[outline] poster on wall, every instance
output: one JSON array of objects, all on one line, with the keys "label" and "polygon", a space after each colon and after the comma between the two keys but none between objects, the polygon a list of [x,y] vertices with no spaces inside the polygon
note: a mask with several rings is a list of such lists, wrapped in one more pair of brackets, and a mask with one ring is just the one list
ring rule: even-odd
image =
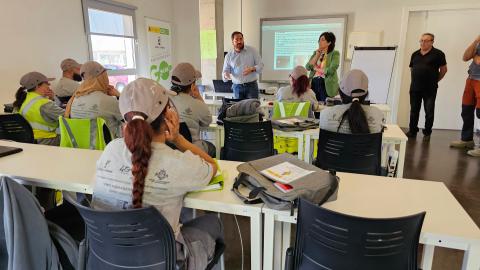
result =
[{"label": "poster on wall", "polygon": [[158,82],[168,89],[170,86],[170,73],[172,69],[172,61],[171,44],[172,40],[171,35],[171,27],[170,23],[150,18],[145,17],[149,57],[149,74],[150,78]]}]

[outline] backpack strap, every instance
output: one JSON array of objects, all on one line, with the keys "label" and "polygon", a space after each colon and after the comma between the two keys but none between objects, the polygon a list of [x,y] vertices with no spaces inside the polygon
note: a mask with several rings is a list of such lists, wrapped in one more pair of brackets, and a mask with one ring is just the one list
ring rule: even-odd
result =
[{"label": "backpack strap", "polygon": [[319,206],[328,201],[328,200],[337,190],[339,185],[338,176],[336,176],[336,171],[332,170],[329,170],[330,179],[332,179],[332,182],[329,189],[322,200],[318,203]]},{"label": "backpack strap", "polygon": [[259,192],[264,189],[263,187],[259,187],[255,188],[250,192],[248,196],[246,196],[239,191],[239,187],[242,185],[248,188],[246,177],[248,176],[244,173],[240,173],[235,179],[235,181],[233,185],[232,190],[245,204],[256,204],[264,202],[259,198],[257,197]]}]

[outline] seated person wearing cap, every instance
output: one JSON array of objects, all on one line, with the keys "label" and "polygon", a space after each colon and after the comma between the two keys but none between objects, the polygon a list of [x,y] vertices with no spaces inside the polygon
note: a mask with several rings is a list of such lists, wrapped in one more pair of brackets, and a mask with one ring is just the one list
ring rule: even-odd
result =
[{"label": "seated person wearing cap", "polygon": [[80,72],[81,65],[73,59],[67,58],[62,61],[60,65],[62,72],[62,77],[58,81],[52,88],[53,91],[57,97],[60,101],[62,105],[65,105],[80,85],[79,83],[82,79]]},{"label": "seated person wearing cap", "polygon": [[[223,228],[220,220],[214,215],[208,214],[181,225],[179,219],[184,197],[187,192],[194,191],[205,187],[216,173],[217,167],[214,160],[198,147],[186,140],[179,132],[179,117],[169,99],[169,95],[176,94],[164,88],[152,79],[140,78],[126,85],[119,98],[120,111],[126,122],[124,130],[124,138],[116,139],[108,144],[97,163],[96,177],[92,204],[94,208],[107,210],[137,208],[148,206],[155,206],[171,225],[177,240],[177,261],[188,264],[184,269],[204,269],[214,254],[216,241],[223,242]],[[171,149],[164,142],[174,143],[178,150]]]},{"label": "seated person wearing cap", "polygon": [[121,137],[121,123],[122,117],[119,110],[118,103],[119,92],[114,87],[109,84],[109,79],[105,68],[97,62],[93,61],[88,61],[81,66],[80,73],[84,80],[81,84],[68,103],[65,112],[65,117],[94,119],[95,118],[100,117],[104,119],[110,131],[115,138]]},{"label": "seated person wearing cap", "polygon": [[200,127],[208,127],[212,121],[212,117],[208,107],[204,101],[195,82],[197,79],[201,78],[201,73],[194,68],[190,63],[180,63],[172,71],[171,83],[172,83],[171,89],[179,94],[171,98],[178,112],[181,122],[185,122],[191,134],[193,143],[208,153],[211,157],[215,157],[216,149],[212,143],[200,139]]},{"label": "seated person wearing cap", "polygon": [[30,124],[33,130],[35,140],[40,144],[59,146],[60,138],[56,131],[58,127],[58,117],[64,113],[64,110],[58,106],[52,101],[54,95],[49,82],[54,80],[54,78],[48,78],[44,75],[38,72],[29,72],[20,78],[20,86],[15,95],[15,100],[13,104],[14,110],[22,115]]},{"label": "seated person wearing cap", "polygon": [[368,95],[368,79],[364,72],[360,70],[351,70],[345,77],[340,84],[340,94],[343,105],[337,105],[332,107],[328,107],[321,111],[320,116],[320,128],[326,130],[341,133],[354,134],[377,133],[382,131],[384,121],[383,114],[378,108],[362,104]]},{"label": "seated person wearing cap", "polygon": [[309,85],[308,72],[305,67],[301,66],[296,66],[289,75],[289,79],[290,85],[282,87],[278,90],[276,96],[278,101],[295,102],[305,102],[307,101],[311,103],[310,117],[313,117],[313,111],[316,111],[318,108],[318,102],[316,98],[315,94]]}]

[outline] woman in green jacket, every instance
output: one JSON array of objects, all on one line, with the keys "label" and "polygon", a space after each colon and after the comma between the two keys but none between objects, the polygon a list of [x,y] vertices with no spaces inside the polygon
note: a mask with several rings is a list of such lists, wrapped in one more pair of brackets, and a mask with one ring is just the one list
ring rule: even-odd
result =
[{"label": "woman in green jacket", "polygon": [[338,51],[334,50],[336,38],[332,32],[325,32],[320,35],[318,42],[319,48],[314,51],[309,61],[306,65],[306,69],[310,71],[309,76],[311,80],[311,89],[315,92],[317,100],[324,102],[327,97],[335,97],[338,93],[338,79],[337,70],[339,66],[339,61],[340,55]]}]

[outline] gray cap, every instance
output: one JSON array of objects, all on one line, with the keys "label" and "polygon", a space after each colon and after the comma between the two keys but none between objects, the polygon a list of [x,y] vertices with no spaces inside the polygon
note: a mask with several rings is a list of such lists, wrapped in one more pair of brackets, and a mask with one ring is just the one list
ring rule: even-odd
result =
[{"label": "gray cap", "polygon": [[80,75],[86,80],[97,77],[99,75],[105,71],[107,70],[99,63],[95,61],[86,61],[81,67],[80,71]]},{"label": "gray cap", "polygon": [[[364,72],[360,70],[356,69],[349,71],[345,77],[343,79],[340,84],[340,88],[341,92],[348,96],[353,97],[359,97],[364,95],[369,92],[368,91],[368,78]],[[364,91],[362,92],[358,92],[352,93],[352,91],[357,90],[359,89]]]},{"label": "gray cap", "polygon": [[296,80],[300,77],[304,75],[307,76],[308,73],[306,68],[302,66],[299,65],[295,67],[290,74],[291,77]]},{"label": "gray cap", "polygon": [[189,63],[180,63],[173,69],[172,73],[171,82],[178,85],[185,86],[190,85],[196,81],[198,79],[202,77],[202,74],[197,70]]},{"label": "gray cap", "polygon": [[149,123],[150,123],[157,119],[168,103],[170,96],[176,95],[176,93],[170,90],[168,90],[155,81],[147,78],[138,78],[127,85],[120,94],[119,101],[119,109],[124,118],[127,113],[135,111],[136,112],[140,112],[146,115],[148,119],[143,119]]},{"label": "gray cap", "polygon": [[26,89],[30,89],[34,88],[42,83],[52,81],[56,79],[54,78],[48,78],[44,75],[38,72],[29,72],[21,77],[20,81],[20,85],[26,88]]},{"label": "gray cap", "polygon": [[81,68],[82,65],[77,62],[74,59],[68,58],[66,59],[65,59],[61,62],[60,66],[63,72],[64,71],[68,71],[75,68]]}]

